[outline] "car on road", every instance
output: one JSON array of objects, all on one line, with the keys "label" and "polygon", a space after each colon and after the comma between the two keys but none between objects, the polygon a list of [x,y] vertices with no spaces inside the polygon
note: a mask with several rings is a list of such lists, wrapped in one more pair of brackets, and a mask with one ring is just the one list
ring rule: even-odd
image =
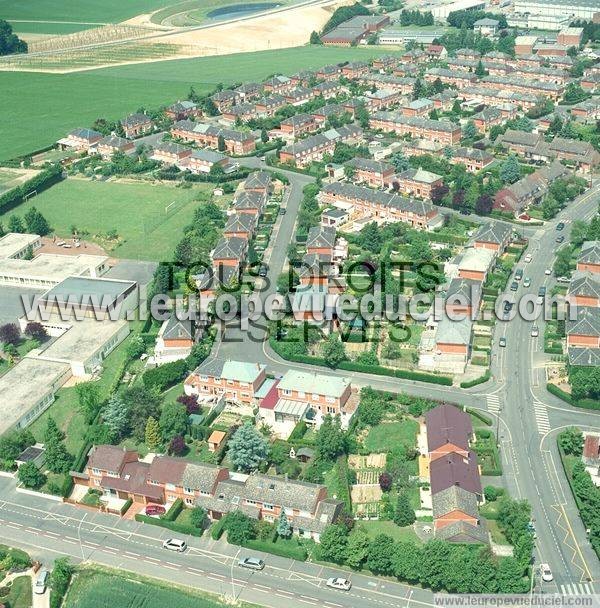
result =
[{"label": "car on road", "polygon": [[550,268],[546,268],[545,272],[544,272],[547,276],[551,275],[552,271],[552,269]]},{"label": "car on road", "polygon": [[162,543],[163,548],[174,551],[180,552],[184,552],[187,548],[187,544],[184,540],[176,539],[170,538],[172,539],[167,539]]},{"label": "car on road", "polygon": [[555,239],[557,243],[561,243],[564,242],[565,238],[562,234]]},{"label": "car on road", "polygon": [[280,207],[279,212],[280,215],[285,215],[286,213],[286,208],[284,207]]},{"label": "car on road", "polygon": [[528,277],[527,277],[524,279],[523,286],[526,288],[530,287],[531,283],[531,279]]},{"label": "car on road", "polygon": [[261,265],[259,269],[258,274],[261,277],[266,277],[268,273],[268,269],[265,265]]},{"label": "car on road", "polygon": [[145,515],[149,516],[164,515],[166,512],[165,506],[150,504],[145,507]]},{"label": "car on road", "polygon": [[339,590],[348,591],[352,588],[352,584],[350,580],[338,577],[332,577],[327,580],[326,586],[330,588]]},{"label": "car on road", "polygon": [[262,162],[264,162],[266,158],[265,156],[261,156],[260,158],[259,156],[259,160]]},{"label": "car on road", "polygon": [[43,568],[39,573],[34,585],[34,593],[40,595],[45,593],[48,581],[49,576],[49,572]]},{"label": "car on road", "polygon": [[542,580],[545,582],[549,582],[553,581],[553,575],[550,568],[548,564],[544,563],[543,562],[540,566],[540,571]]},{"label": "car on road", "polygon": [[519,284],[515,281],[513,281],[510,287],[511,291],[517,291],[519,286]]},{"label": "car on road", "polygon": [[564,229],[565,225],[563,222],[559,222],[556,227],[557,232],[558,231],[562,231]]},{"label": "car on road", "polygon": [[502,347],[506,347],[507,341],[506,337],[502,336],[499,341],[499,346]]},{"label": "car on road", "polygon": [[532,255],[527,253],[524,259],[524,260],[526,263],[530,263],[532,260]]},{"label": "car on road", "polygon": [[522,269],[517,269],[515,272],[514,280],[519,281],[523,278],[523,271]]},{"label": "car on road", "polygon": [[512,310],[514,303],[507,300],[503,302],[505,303],[504,304],[503,309],[505,313],[509,313]]},{"label": "car on road", "polygon": [[254,570],[263,570],[265,566],[265,562],[262,559],[254,557],[246,557],[239,560],[238,565],[242,567]]},{"label": "car on road", "polygon": [[531,331],[531,337],[538,337],[539,335],[539,328],[535,325],[533,325]]}]

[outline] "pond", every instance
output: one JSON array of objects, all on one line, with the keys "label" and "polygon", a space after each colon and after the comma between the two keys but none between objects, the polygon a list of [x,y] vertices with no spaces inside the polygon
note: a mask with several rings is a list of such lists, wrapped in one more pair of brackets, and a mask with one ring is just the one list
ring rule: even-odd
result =
[{"label": "pond", "polygon": [[223,20],[242,17],[281,6],[281,3],[271,2],[261,2],[253,4],[238,4],[226,6],[213,10],[206,14],[206,18],[214,20]]}]

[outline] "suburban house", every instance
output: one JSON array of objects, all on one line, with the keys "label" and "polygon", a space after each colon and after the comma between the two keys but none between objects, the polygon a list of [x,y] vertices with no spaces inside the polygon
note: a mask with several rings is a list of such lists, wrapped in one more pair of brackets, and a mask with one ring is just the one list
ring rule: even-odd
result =
[{"label": "suburban house", "polygon": [[314,226],[309,231],[306,243],[306,250],[308,254],[327,255],[332,256],[336,238],[336,231],[334,227],[328,226]]},{"label": "suburban house", "polygon": [[473,279],[485,282],[488,273],[493,266],[497,255],[495,250],[484,247],[466,247],[460,257],[457,264],[459,278]]},{"label": "suburban house", "polygon": [[233,168],[229,158],[223,154],[209,149],[201,149],[199,150],[194,150],[187,161],[186,168],[190,170],[193,173],[210,173],[214,167],[220,167],[225,172],[230,172]]},{"label": "suburban house", "polygon": [[192,155],[193,150],[189,147],[177,143],[169,142],[160,142],[153,147],[153,151],[151,157],[154,160],[167,164],[177,165],[190,158]]},{"label": "suburban house", "polygon": [[511,226],[507,224],[498,222],[492,222],[481,225],[472,237],[471,241],[474,248],[481,248],[488,249],[499,254],[503,252],[510,242],[512,231]]},{"label": "suburban house", "polygon": [[254,234],[257,224],[257,216],[250,213],[234,213],[229,215],[222,235],[227,238],[237,237],[250,240]]},{"label": "suburban house", "polygon": [[212,254],[212,259],[215,266],[223,265],[228,266],[239,267],[244,260],[248,245],[248,241],[244,238],[236,237],[227,238],[223,236],[218,242]]},{"label": "suburban house", "polygon": [[165,113],[167,117],[174,121],[177,121],[201,116],[202,112],[195,102],[188,100],[178,101],[165,109]]},{"label": "suburban house", "polygon": [[265,194],[255,190],[244,190],[246,189],[236,192],[233,202],[233,207],[237,213],[244,214],[250,214],[257,217],[262,213],[266,200]]},{"label": "suburban house", "polygon": [[372,187],[379,188],[384,188],[390,184],[396,168],[391,164],[383,161],[379,161],[358,157],[356,157],[346,163],[346,166],[350,167],[354,170],[351,179],[356,183],[365,183]]},{"label": "suburban house", "polygon": [[72,149],[79,151],[87,151],[92,147],[98,144],[103,139],[103,135],[95,130],[84,128],[77,128],[69,132],[67,136],[57,141],[58,148],[63,150]]},{"label": "suburban house", "polygon": [[259,99],[254,102],[256,113],[260,116],[271,116],[279,109],[287,105],[287,102],[284,97],[278,94],[274,94]]},{"label": "suburban house", "polygon": [[96,145],[97,152],[101,155],[104,160],[110,160],[115,153],[130,154],[134,152],[135,148],[134,142],[130,140],[114,135],[113,135],[102,138]]},{"label": "suburban house", "polygon": [[442,404],[425,413],[425,422],[427,441],[427,449],[430,462],[452,453],[456,453],[465,457],[469,457],[470,442],[474,439],[474,435],[470,417],[467,413],[452,405]]},{"label": "suburban house", "polygon": [[576,271],[572,277],[568,289],[566,298],[569,305],[577,308],[586,306],[595,307],[600,307],[600,275],[587,271],[586,272]]},{"label": "suburban house", "polygon": [[265,366],[248,362],[227,360],[218,358],[207,359],[189,375],[184,384],[185,393],[189,395],[197,395],[200,401],[223,397],[229,401],[244,403],[253,403],[257,397],[257,392],[266,380]]},{"label": "suburban house", "polygon": [[256,136],[251,133],[247,132],[230,129],[224,129],[211,124],[199,123],[188,120],[182,120],[174,124],[171,128],[170,133],[175,138],[216,149],[225,148],[221,151],[240,155],[252,152],[256,147]]},{"label": "suburban house", "polygon": [[397,189],[402,193],[411,196],[422,198],[431,199],[431,191],[443,184],[443,177],[432,172],[417,167],[417,169],[409,169],[395,176],[393,183],[395,190],[397,184]]},{"label": "suburban house", "polygon": [[580,254],[577,261],[577,271],[588,271],[596,274],[600,274],[600,241],[585,241],[582,246]]},{"label": "suburban house", "polygon": [[576,311],[576,318],[574,321],[567,317],[566,323],[567,347],[600,348],[600,307],[578,307]]},{"label": "suburban house", "polygon": [[409,135],[415,138],[421,138],[440,142],[448,145],[452,145],[460,141],[462,134],[460,126],[446,120],[434,120],[417,117],[408,117],[400,114],[387,112],[377,112],[370,117],[370,127],[374,129],[380,129],[385,132],[393,132],[400,136]]},{"label": "suburban house", "polygon": [[141,113],[134,113],[121,120],[120,123],[124,133],[127,138],[135,138],[146,134],[152,131],[154,124],[151,118],[145,114]]},{"label": "suburban house", "polygon": [[164,321],[158,333],[154,351],[154,363],[158,365],[186,358],[191,352],[194,342],[195,333],[193,324],[191,320],[178,320],[174,314],[168,320]]},{"label": "suburban house", "polygon": [[452,157],[449,162],[453,164],[463,163],[469,172],[475,173],[491,165],[495,160],[494,156],[487,152],[476,148],[471,148],[461,147],[454,151]]},{"label": "suburban house", "polygon": [[482,298],[482,285],[481,281],[474,279],[456,277],[451,279],[446,287],[440,289],[443,297],[444,313],[449,316],[462,316],[473,319],[479,310]]}]

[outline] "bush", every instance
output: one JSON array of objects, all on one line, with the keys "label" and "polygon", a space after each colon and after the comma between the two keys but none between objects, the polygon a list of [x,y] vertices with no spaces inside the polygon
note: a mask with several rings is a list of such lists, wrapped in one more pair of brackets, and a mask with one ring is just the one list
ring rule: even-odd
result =
[{"label": "bush", "polygon": [[491,377],[491,372],[488,370],[485,374],[473,380],[469,381],[461,382],[460,385],[461,388],[470,388],[477,385],[487,382]]},{"label": "bush", "polygon": [[[489,426],[493,425],[493,420],[478,410],[476,409],[470,408],[466,408],[466,412],[471,415],[483,422],[485,424]],[[479,431],[482,432],[484,431]]]},{"label": "bush", "polygon": [[218,521],[212,525],[210,534],[213,540],[219,540],[223,534],[225,530],[225,522],[223,517],[222,519]]},{"label": "bush", "polygon": [[175,521],[182,511],[184,507],[183,499],[178,498],[171,507],[160,519],[171,522]]},{"label": "bush", "polygon": [[0,210],[12,208],[21,203],[26,195],[34,190],[41,192],[62,179],[63,172],[61,165],[52,165],[21,185],[6,192],[0,196]]},{"label": "bush", "polygon": [[599,410],[600,408],[600,401],[589,399],[583,399],[578,401],[574,400],[572,396],[553,384],[547,382],[546,388],[550,393],[575,407],[586,409]]},{"label": "bush", "polygon": [[122,516],[128,511],[132,504],[133,503],[132,499],[128,499],[121,508],[120,513],[121,517]]},{"label": "bush", "polygon": [[145,388],[157,388],[160,392],[174,385],[184,379],[188,371],[187,365],[184,359],[164,364],[152,369],[145,371],[142,377]]},{"label": "bush", "polygon": [[151,517],[142,514],[138,514],[134,517],[136,521],[165,528],[177,533],[199,537],[203,535],[203,529],[192,526],[192,525],[169,521],[163,519]]},{"label": "bush", "polygon": [[256,551],[260,551],[299,561],[305,561],[308,556],[306,549],[300,545],[293,538],[288,540],[282,540],[277,542],[254,539],[245,542],[242,546]]}]

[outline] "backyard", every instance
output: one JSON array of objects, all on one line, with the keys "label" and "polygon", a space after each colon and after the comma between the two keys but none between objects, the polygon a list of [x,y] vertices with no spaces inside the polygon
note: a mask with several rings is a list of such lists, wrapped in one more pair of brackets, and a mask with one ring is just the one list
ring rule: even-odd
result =
[{"label": "backyard", "polygon": [[[70,237],[72,228],[76,227],[79,233],[104,247],[114,257],[163,261],[171,259],[174,247],[185,226],[189,223],[198,200],[208,200],[211,196],[211,185],[201,184],[188,189],[177,188],[173,186],[144,183],[91,181],[87,179],[69,178],[34,197],[4,215],[0,215],[0,222],[6,225],[9,215],[16,214],[22,216],[33,205],[45,216],[53,230],[59,237]],[[110,234],[115,230],[116,239]]]}]

